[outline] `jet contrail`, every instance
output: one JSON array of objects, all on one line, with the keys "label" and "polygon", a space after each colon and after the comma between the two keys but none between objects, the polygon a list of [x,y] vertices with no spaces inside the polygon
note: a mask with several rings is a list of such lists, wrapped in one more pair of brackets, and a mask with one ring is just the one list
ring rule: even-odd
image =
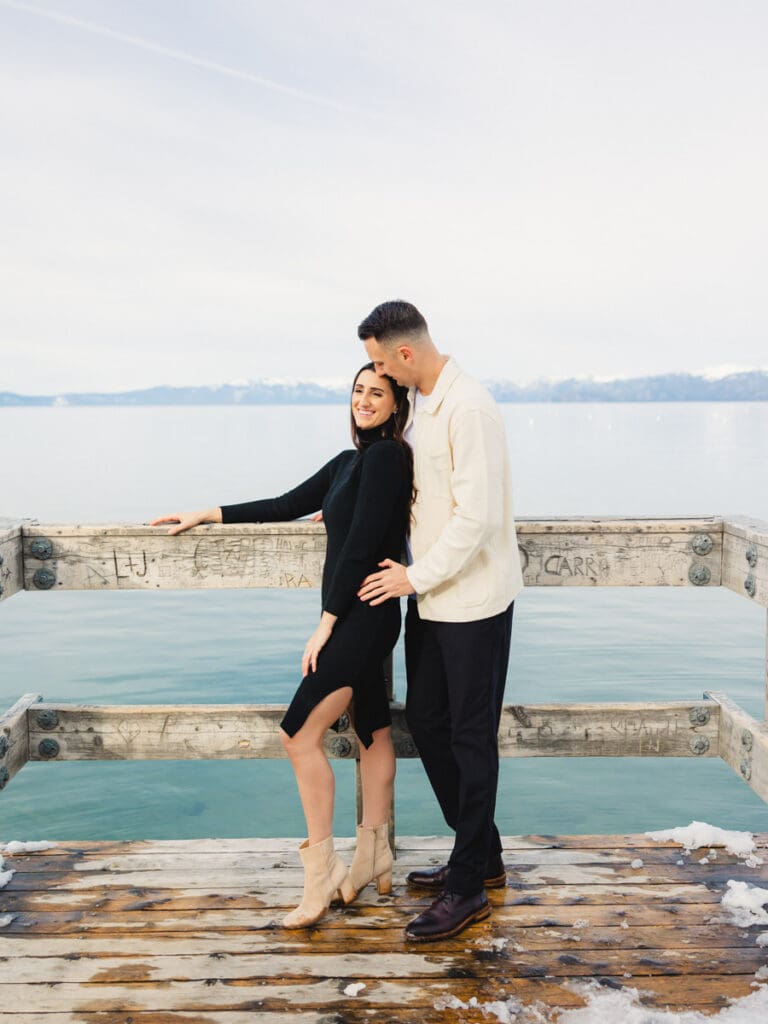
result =
[{"label": "jet contrail", "polygon": [[178,50],[161,45],[148,39],[116,31],[100,25],[18,0],[0,0],[1,5],[83,31],[109,38],[138,48],[210,71],[261,86],[266,89],[297,99],[345,113],[357,113],[353,108],[340,104],[331,99],[295,88],[267,78],[224,65]]}]

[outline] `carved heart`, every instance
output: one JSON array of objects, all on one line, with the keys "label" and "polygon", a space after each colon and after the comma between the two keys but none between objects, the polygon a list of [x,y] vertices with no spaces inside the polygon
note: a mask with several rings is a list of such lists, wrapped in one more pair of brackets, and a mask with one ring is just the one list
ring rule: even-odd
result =
[{"label": "carved heart", "polygon": [[141,731],[140,725],[134,721],[123,720],[118,724],[117,729],[118,733],[122,736],[127,743],[131,743]]}]

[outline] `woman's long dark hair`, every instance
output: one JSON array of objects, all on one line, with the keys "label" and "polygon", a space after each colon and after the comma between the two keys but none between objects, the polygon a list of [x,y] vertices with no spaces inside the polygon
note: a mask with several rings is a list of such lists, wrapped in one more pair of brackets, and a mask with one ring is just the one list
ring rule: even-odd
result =
[{"label": "woman's long dark hair", "polygon": [[[408,398],[408,389],[400,385],[390,376],[383,374],[383,379],[387,381],[395,399],[396,410],[380,428],[382,437],[396,441],[403,450],[408,473],[409,493],[409,501],[406,517],[408,521],[411,506],[415,498],[413,451],[404,438],[404,432],[408,417],[410,405]],[[351,408],[351,403],[355,387],[360,376],[366,370],[376,372],[373,362],[369,362],[360,368],[353,379],[350,401],[350,417],[352,442],[359,451],[363,448],[356,423]]]}]

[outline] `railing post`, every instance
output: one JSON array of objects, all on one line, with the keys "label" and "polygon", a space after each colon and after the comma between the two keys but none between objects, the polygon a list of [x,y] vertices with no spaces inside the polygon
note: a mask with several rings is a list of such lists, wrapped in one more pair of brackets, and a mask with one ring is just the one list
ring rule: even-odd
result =
[{"label": "railing post", "polygon": [[11,708],[0,716],[0,791],[4,788],[13,777],[30,759],[28,711],[33,705],[41,700],[41,694],[29,693],[20,698]]},{"label": "railing post", "polygon": [[764,721],[768,724],[768,611],[766,614],[766,637],[765,660],[765,691],[764,714]]},{"label": "railing post", "polygon": [[14,521],[0,516],[0,601],[6,600],[24,588],[23,561],[23,540],[22,535],[23,521]]}]

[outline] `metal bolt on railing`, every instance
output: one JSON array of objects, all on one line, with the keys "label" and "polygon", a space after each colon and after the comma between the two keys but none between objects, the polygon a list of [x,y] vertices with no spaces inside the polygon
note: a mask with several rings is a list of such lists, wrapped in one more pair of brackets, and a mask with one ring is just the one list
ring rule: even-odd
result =
[{"label": "metal bolt on railing", "polygon": [[708,708],[704,707],[697,707],[691,709],[689,713],[689,720],[694,725],[706,725],[710,719],[710,712]]},{"label": "metal bolt on railing", "polygon": [[54,739],[50,737],[47,737],[39,743],[38,748],[40,756],[45,759],[51,759],[57,756],[60,751],[59,743]]},{"label": "metal bolt on railing", "polygon": [[59,717],[57,712],[53,709],[43,709],[35,712],[35,718],[38,726],[42,729],[47,730],[51,730],[57,727],[59,723]]},{"label": "metal bolt on railing", "polygon": [[51,541],[46,538],[34,538],[30,544],[30,552],[33,557],[39,560],[46,560],[52,557],[53,551],[53,546]]},{"label": "metal bolt on railing", "polygon": [[698,534],[692,539],[691,546],[694,553],[700,556],[704,556],[710,553],[713,547],[713,542],[711,537],[707,534]]},{"label": "metal bolt on railing", "polygon": [[43,590],[51,589],[54,585],[56,581],[55,575],[50,569],[42,568],[37,570],[36,570],[33,576],[33,582],[36,587]]},{"label": "metal bolt on railing", "polygon": [[707,565],[695,564],[691,566],[688,574],[690,582],[696,586],[703,586],[708,584],[711,579],[711,571]]}]

